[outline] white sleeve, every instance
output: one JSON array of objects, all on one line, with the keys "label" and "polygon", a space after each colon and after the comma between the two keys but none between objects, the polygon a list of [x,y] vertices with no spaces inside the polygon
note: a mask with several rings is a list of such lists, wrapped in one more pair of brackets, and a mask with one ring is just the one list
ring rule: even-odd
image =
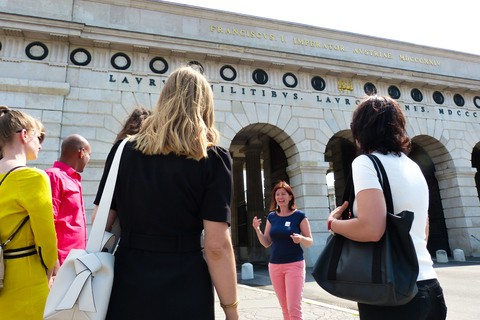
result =
[{"label": "white sleeve", "polygon": [[359,155],[352,163],[352,171],[354,186],[355,196],[361,191],[367,189],[378,189],[382,190],[373,162],[365,155]]}]

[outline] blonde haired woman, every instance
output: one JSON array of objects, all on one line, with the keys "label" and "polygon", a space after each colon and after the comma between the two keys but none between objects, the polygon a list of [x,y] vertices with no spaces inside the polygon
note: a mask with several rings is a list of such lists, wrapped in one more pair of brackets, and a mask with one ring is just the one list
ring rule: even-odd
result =
[{"label": "blonde haired woman", "polygon": [[29,320],[42,319],[45,303],[49,290],[48,283],[51,277],[51,271],[57,259],[56,233],[54,227],[52,201],[49,180],[44,171],[34,168],[26,167],[27,161],[36,159],[44,138],[44,129],[41,123],[25,113],[0,105],[0,181],[4,179],[0,186],[0,239],[4,252],[5,273],[4,286],[0,291],[0,319],[24,319]]},{"label": "blonde haired woman", "polygon": [[[232,190],[231,158],[228,151],[215,145],[218,140],[218,133],[214,127],[213,95],[209,84],[203,75],[189,66],[174,71],[166,82],[152,115],[146,119],[139,133],[129,139],[122,154],[112,207],[117,212],[122,231],[119,247],[116,253],[114,284],[107,319],[199,319],[211,320],[215,319],[213,283],[227,319],[238,319],[235,260],[229,233],[230,209]],[[110,151],[95,203],[98,205],[117,144]],[[201,234],[203,229],[205,234],[204,248],[205,260],[201,248]]]}]

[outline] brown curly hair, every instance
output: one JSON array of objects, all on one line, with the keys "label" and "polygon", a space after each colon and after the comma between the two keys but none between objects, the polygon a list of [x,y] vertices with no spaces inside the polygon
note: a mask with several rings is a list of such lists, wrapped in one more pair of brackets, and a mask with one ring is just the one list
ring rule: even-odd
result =
[{"label": "brown curly hair", "polygon": [[152,111],[147,109],[144,107],[136,107],[132,112],[128,118],[125,122],[124,126],[117,136],[115,142],[122,140],[128,136],[133,135],[139,132],[144,121],[147,117],[151,115]]},{"label": "brown curly hair", "polygon": [[351,124],[351,129],[354,140],[358,143],[359,153],[364,154],[376,151],[383,154],[392,153],[398,156],[402,153],[408,154],[411,148],[411,141],[406,131],[406,121],[404,116],[398,103],[389,97],[372,95],[362,101],[354,111]]}]

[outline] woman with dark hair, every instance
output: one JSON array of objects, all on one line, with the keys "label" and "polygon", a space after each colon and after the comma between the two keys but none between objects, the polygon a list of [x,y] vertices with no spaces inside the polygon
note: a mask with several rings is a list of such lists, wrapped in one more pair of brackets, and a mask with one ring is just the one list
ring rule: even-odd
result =
[{"label": "woman with dark hair", "polygon": [[118,134],[115,140],[115,143],[120,140],[122,140],[128,136],[133,135],[139,132],[144,121],[147,117],[151,115],[152,112],[144,107],[136,107],[132,112],[126,120],[122,129]]},{"label": "woman with dark hair", "polygon": [[327,222],[328,230],[356,241],[378,241],[384,234],[386,227],[386,205],[383,192],[373,163],[365,154],[373,154],[378,157],[385,168],[390,185],[395,214],[406,210],[414,212],[414,219],[410,232],[415,248],[419,265],[419,272],[417,280],[418,293],[411,301],[404,305],[392,307],[358,304],[360,319],[365,320],[425,320],[442,320],[446,318],[446,307],[441,286],[438,281],[431,257],[427,249],[428,229],[428,208],[429,196],[428,187],[422,172],[416,163],[406,156],[412,145],[406,131],[406,120],[398,104],[389,97],[370,96],[359,104],[353,114],[351,129],[360,154],[352,163],[352,172],[355,194],[353,206],[354,219],[340,220],[342,212],[348,208],[348,202],[332,211]]},{"label": "woman with dark hair", "polygon": [[260,229],[261,219],[254,217],[253,224],[259,240],[262,245],[267,248],[272,246],[272,250],[269,265],[269,272],[274,289],[281,306],[284,320],[303,319],[302,308],[301,304],[305,280],[305,262],[302,249],[300,244],[306,247],[312,246],[313,240],[309,223],[304,212],[297,209],[295,202],[295,197],[292,189],[285,181],[281,181],[275,185],[272,191],[272,200],[270,210],[272,210],[268,216],[264,234]]}]

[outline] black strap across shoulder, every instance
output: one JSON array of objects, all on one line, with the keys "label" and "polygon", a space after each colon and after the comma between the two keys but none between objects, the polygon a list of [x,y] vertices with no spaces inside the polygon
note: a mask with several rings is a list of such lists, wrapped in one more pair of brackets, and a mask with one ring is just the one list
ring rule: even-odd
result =
[{"label": "black strap across shoulder", "polygon": [[[386,172],[380,160],[375,155],[369,154],[365,154],[373,163],[376,170],[379,181],[383,190],[387,211],[393,213],[393,203],[390,186]],[[372,266],[372,283],[382,283],[381,273],[382,243],[383,242],[379,241],[374,244],[374,248]],[[350,172],[346,182],[345,190],[342,202],[347,201],[349,202],[348,209],[342,213],[342,219],[346,220],[353,217],[349,214],[353,208],[353,204],[355,197],[352,172]],[[336,263],[332,263],[329,267],[329,273],[328,278],[333,280],[336,279],[336,269],[340,258],[342,245],[345,238],[342,236],[337,236],[337,240],[334,245],[334,253],[331,261]]]},{"label": "black strap across shoulder", "polygon": [[[390,185],[385,169],[378,157],[372,154],[365,154],[373,163],[377,173],[377,175],[383,191],[386,203],[387,212],[394,213],[393,208],[393,203]],[[353,203],[355,196],[353,181],[353,177],[351,171],[350,172],[347,179],[344,193],[342,203],[347,200],[349,203],[349,208],[343,212],[342,217],[343,220],[349,219],[349,212],[353,207]]]},{"label": "black strap across shoulder", "polygon": [[19,168],[25,167],[23,166],[17,166],[13,168],[8,171],[0,182],[0,186],[1,185],[8,175],[15,170]]},{"label": "black strap across shoulder", "polygon": [[[18,232],[25,224],[29,219],[29,218],[28,214],[24,219],[20,225],[13,234],[9,237],[5,243],[0,243],[0,244],[3,248],[6,244],[11,241]],[[24,166],[17,166],[8,171],[0,182],[0,186],[1,185],[7,176],[13,171]]]},{"label": "black strap across shoulder", "polygon": [[377,174],[378,177],[383,190],[386,203],[387,211],[387,212],[394,213],[393,208],[393,203],[390,185],[389,182],[388,177],[384,168],[384,167],[378,157],[372,154],[366,154],[371,160],[374,164]]}]

